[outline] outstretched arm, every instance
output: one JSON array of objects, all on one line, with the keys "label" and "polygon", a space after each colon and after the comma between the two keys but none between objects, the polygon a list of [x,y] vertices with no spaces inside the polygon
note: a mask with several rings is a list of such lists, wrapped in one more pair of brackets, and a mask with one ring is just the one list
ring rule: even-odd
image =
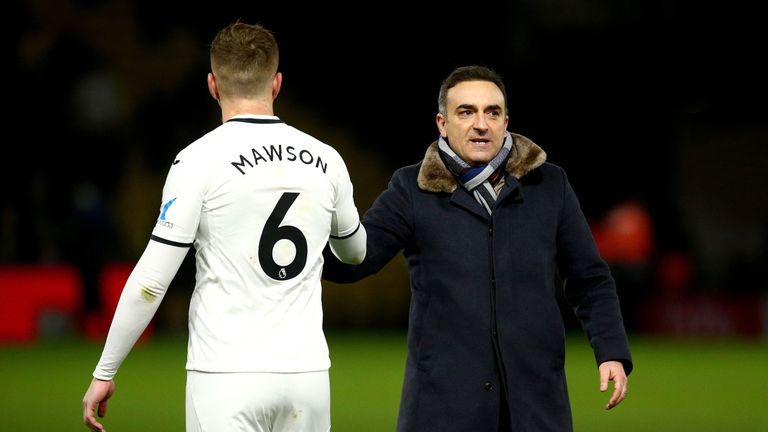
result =
[{"label": "outstretched arm", "polygon": [[353,195],[353,187],[346,166],[342,161],[339,171],[336,186],[335,208],[332,214],[329,244],[333,254],[330,259],[335,258],[346,264],[360,264],[366,256],[366,229],[361,223]]},{"label": "outstretched arm", "polygon": [[335,257],[347,264],[361,264],[366,255],[366,241],[367,237],[365,227],[358,221],[358,225],[354,232],[345,236],[331,236],[329,239],[329,245]]},{"label": "outstretched arm", "polygon": [[330,247],[326,247],[323,253],[325,261],[323,272],[323,278],[336,283],[351,283],[377,272],[385,265],[401,250],[405,247],[411,237],[413,231],[411,222],[412,218],[410,211],[411,207],[406,177],[403,172],[399,171],[393,175],[388,187],[375,201],[363,218],[361,229],[365,229],[366,241],[366,248],[365,259],[357,265],[351,265],[340,262],[336,249],[337,245],[331,240]]}]

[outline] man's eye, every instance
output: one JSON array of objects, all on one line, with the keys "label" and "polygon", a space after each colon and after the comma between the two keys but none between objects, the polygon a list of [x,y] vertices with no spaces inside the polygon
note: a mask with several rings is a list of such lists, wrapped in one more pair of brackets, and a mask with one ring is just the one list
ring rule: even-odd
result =
[{"label": "man's eye", "polygon": [[496,118],[500,117],[501,113],[498,111],[491,111],[488,113],[490,117],[495,118]]},{"label": "man's eye", "polygon": [[458,116],[462,118],[465,118],[471,116],[471,111],[467,110],[463,110],[458,112]]}]

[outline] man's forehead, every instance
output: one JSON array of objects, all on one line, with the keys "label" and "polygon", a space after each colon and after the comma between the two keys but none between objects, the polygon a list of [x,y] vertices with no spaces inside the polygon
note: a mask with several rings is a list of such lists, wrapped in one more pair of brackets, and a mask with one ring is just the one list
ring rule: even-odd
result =
[{"label": "man's forehead", "polygon": [[504,102],[504,98],[502,92],[494,83],[487,81],[464,81],[449,89],[447,93],[447,98],[450,105],[460,106],[461,105],[469,105],[481,107],[496,105],[503,108]]}]

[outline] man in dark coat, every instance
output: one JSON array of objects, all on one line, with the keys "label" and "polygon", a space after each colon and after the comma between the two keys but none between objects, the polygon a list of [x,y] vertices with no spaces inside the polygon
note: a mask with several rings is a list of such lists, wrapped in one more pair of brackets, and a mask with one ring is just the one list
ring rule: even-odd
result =
[{"label": "man in dark coat", "polygon": [[591,343],[598,366],[601,391],[607,390],[609,380],[615,385],[605,409],[610,409],[623,400],[632,363],[613,278],[606,263],[601,259],[582,211],[562,168],[546,162],[546,153],[526,137],[507,132],[508,119],[506,93],[500,77],[487,67],[471,66],[455,69],[442,84],[436,121],[441,137],[429,146],[422,162],[395,171],[387,190],[380,195],[362,220],[368,235],[368,254],[360,266],[345,266],[326,253],[325,279],[337,282],[353,282],[380,270],[400,249],[404,251],[410,273],[411,289],[407,361],[398,424],[398,432],[457,431],[572,431],[572,422],[564,370],[565,332],[556,294],[557,272],[564,282],[564,291]]}]

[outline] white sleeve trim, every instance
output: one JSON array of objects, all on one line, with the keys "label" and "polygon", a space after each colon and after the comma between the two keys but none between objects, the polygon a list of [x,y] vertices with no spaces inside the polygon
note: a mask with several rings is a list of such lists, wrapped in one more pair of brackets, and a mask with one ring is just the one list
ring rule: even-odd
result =
[{"label": "white sleeve trim", "polygon": [[188,248],[174,246],[151,240],[129,277],[124,287],[114,315],[102,354],[93,375],[96,379],[111,380],[133,346],[150,322],[165,294],[167,289],[187,254]]}]

